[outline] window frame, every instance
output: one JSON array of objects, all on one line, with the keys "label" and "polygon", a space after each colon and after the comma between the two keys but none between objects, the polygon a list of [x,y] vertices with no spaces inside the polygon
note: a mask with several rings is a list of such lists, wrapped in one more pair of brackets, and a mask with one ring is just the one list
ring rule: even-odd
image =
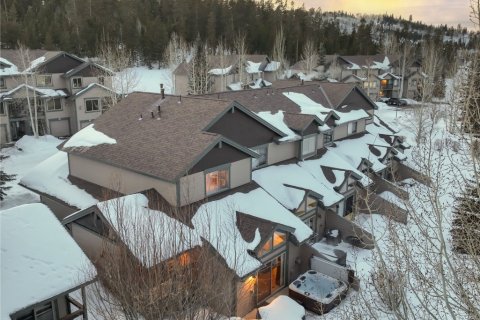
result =
[{"label": "window frame", "polygon": [[[322,132],[323,144],[325,146],[327,146],[333,143],[333,130],[331,129],[329,130],[325,130],[327,131]],[[326,140],[326,137],[330,137],[329,141]]]},{"label": "window frame", "polygon": [[[264,144],[254,147],[252,147],[251,150],[259,154],[260,154],[261,157],[259,158],[252,158],[252,170],[264,167],[268,165],[268,148],[269,144]],[[261,162],[257,160],[259,159],[260,159],[264,157],[264,162]],[[264,154],[258,151],[263,149],[265,151]],[[255,165],[255,162],[258,161],[258,163],[259,164]]]},{"label": "window frame", "polygon": [[0,115],[6,115],[6,111],[8,107],[8,102],[6,101],[0,101]]},{"label": "window frame", "polygon": [[[258,252],[258,256],[259,258],[264,257],[278,249],[286,245],[288,241],[288,232],[283,231],[276,229],[271,233],[271,234],[268,240],[264,242],[262,246],[259,248]],[[279,233],[284,235],[285,237],[284,241],[280,244],[275,245],[274,243],[274,239],[275,233]],[[269,245],[269,250],[263,251],[264,247],[266,246]]]},{"label": "window frame", "polygon": [[[37,74],[35,78],[35,82],[37,87],[53,87],[53,83],[52,76],[51,74]],[[45,79],[49,79],[49,84],[46,83]],[[42,83],[41,81],[40,83],[39,79],[43,79]]]},{"label": "window frame", "polygon": [[358,121],[351,121],[353,122],[349,122],[347,126],[347,131],[348,135],[354,134],[358,132]]},{"label": "window frame", "polygon": [[[82,88],[83,84],[82,77],[73,77],[72,80],[72,88],[74,89],[78,89]],[[77,82],[77,85],[75,84],[76,80],[79,80],[79,86]]]},{"label": "window frame", "polygon": [[5,77],[0,77],[0,89],[5,89],[7,88],[6,85]]},{"label": "window frame", "polygon": [[[63,107],[62,102],[60,98],[55,98],[57,99],[51,99],[47,101],[47,103],[46,108],[47,112],[55,112],[62,111],[63,109]],[[58,101],[60,107],[59,109],[55,108],[55,101]],[[51,102],[53,102],[53,109],[50,109]]]},{"label": "window frame", "polygon": [[[100,112],[101,110],[100,106],[100,102],[99,98],[86,98],[88,99],[84,99],[85,110],[85,114],[86,113]],[[91,102],[89,101],[96,101],[97,103],[97,110],[88,110],[87,102]]]},{"label": "window frame", "polygon": [[96,79],[98,80],[98,84],[103,85],[105,85],[105,78],[104,76],[100,76]]},{"label": "window frame", "polygon": [[[317,134],[313,134],[304,136],[301,142],[301,151],[300,149],[301,158],[303,159],[316,154],[317,150]],[[310,139],[313,139],[313,151],[306,153],[305,152],[305,141],[308,140],[310,141]]]},{"label": "window frame", "polygon": [[[230,164],[226,165],[223,165],[212,168],[204,171],[204,181],[203,179],[205,190],[205,196],[211,196],[230,189],[231,187],[231,171]],[[227,171],[227,186],[222,188],[219,188],[213,191],[207,191],[207,176],[212,173],[216,172],[220,172],[221,171]]]}]

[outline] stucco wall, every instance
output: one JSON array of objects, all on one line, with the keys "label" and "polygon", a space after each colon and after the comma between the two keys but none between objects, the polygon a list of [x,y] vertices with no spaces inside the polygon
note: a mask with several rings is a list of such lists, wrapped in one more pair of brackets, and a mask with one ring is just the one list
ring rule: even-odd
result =
[{"label": "stucco wall", "polygon": [[153,188],[159,192],[171,205],[176,205],[176,184],[175,184],[137,173],[96,161],[70,154],[69,156],[70,172],[71,175],[110,189],[117,190],[125,194],[131,194]]},{"label": "stucco wall", "polygon": [[269,144],[268,153],[268,165],[270,165],[282,161],[290,159],[297,157],[299,144],[298,142],[287,142],[289,143],[277,144],[273,143]]},{"label": "stucco wall", "polygon": [[108,242],[108,241],[99,235],[88,229],[82,226],[75,223],[70,223],[71,230],[71,234],[73,238],[79,246],[81,248],[91,261],[95,261],[100,258],[102,251],[109,247],[113,248],[114,247],[113,243]]},{"label": "stucco wall", "polygon": [[[101,101],[103,97],[109,97],[110,93],[99,87],[94,87],[88,91],[77,98],[75,100],[76,113],[77,117],[76,124],[77,128],[81,129],[80,123],[83,121],[92,121],[99,117],[102,113],[102,108]],[[86,107],[85,100],[88,99],[94,99],[98,97],[99,103],[99,111],[89,112],[86,111]]]},{"label": "stucco wall", "polygon": [[256,307],[255,282],[255,278],[251,277],[253,278],[248,278],[244,281],[237,282],[236,287],[236,316],[240,317],[244,316]]},{"label": "stucco wall", "polygon": [[185,75],[173,75],[173,80],[175,88],[174,89],[174,94],[179,95],[187,95],[188,89],[188,77]]}]

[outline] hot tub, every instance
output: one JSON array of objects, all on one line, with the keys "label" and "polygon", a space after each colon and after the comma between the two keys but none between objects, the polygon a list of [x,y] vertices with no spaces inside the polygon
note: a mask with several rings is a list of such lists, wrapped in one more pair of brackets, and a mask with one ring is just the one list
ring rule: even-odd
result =
[{"label": "hot tub", "polygon": [[328,312],[340,303],[342,299],[346,296],[348,289],[348,285],[344,282],[313,270],[310,270],[300,276],[289,285],[289,296],[301,304],[307,309],[319,314],[323,314]]}]

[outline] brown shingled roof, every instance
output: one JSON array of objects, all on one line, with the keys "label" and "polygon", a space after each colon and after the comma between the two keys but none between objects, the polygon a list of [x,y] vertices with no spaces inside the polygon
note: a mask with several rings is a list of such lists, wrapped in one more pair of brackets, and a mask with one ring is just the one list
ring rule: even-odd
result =
[{"label": "brown shingled roof", "polygon": [[[22,62],[22,58],[19,50],[15,49],[1,49],[0,56],[5,59],[12,63],[17,67],[19,71],[23,71],[24,67]],[[47,54],[48,52],[50,57],[53,54],[57,54],[60,52],[54,51],[50,52],[46,50],[40,49],[29,49],[28,52],[28,60],[32,61],[40,57],[44,56],[48,59]]]},{"label": "brown shingled roof", "polygon": [[306,129],[311,123],[317,119],[314,115],[302,114],[284,113],[284,120],[288,127],[297,132],[300,132]]},{"label": "brown shingled roof", "polygon": [[[117,144],[104,144],[86,148],[66,148],[68,152],[81,156],[90,158],[168,181],[173,181],[188,170],[190,165],[201,156],[204,152],[224,139],[220,135],[202,131],[214,118],[231,105],[232,101],[186,97],[167,96],[162,100],[160,94],[143,93],[137,92],[131,94],[96,120],[94,128],[112,138],[116,139]],[[161,115],[158,119],[157,105],[161,105]]]}]

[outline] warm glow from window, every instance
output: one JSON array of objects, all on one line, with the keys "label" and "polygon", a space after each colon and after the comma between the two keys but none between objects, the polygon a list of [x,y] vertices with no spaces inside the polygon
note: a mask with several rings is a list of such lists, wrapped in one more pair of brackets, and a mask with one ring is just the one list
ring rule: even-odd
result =
[{"label": "warm glow from window", "polygon": [[206,186],[206,193],[209,194],[214,193],[223,189],[227,189],[229,184],[228,180],[229,176],[228,168],[223,170],[220,170],[211,172],[207,174],[206,174],[205,178]]},{"label": "warm glow from window", "polygon": [[261,249],[259,253],[260,256],[262,256],[266,254],[272,250],[272,243],[270,238],[264,245]]},{"label": "warm glow from window", "polygon": [[277,247],[285,243],[286,241],[286,234],[284,233],[279,232],[275,231],[273,237],[273,246],[276,247]]},{"label": "warm glow from window", "polygon": [[181,254],[178,259],[180,265],[182,266],[186,266],[190,264],[191,262],[191,257],[189,253],[185,252],[186,253]]}]

